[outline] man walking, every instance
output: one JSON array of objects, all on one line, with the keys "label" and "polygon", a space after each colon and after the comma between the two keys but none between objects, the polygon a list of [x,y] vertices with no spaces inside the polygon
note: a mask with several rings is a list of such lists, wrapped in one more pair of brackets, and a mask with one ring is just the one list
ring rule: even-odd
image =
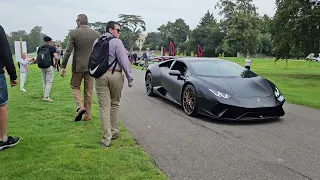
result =
[{"label": "man walking", "polygon": [[53,100],[49,97],[54,77],[54,58],[56,62],[59,58],[57,52],[56,54],[56,49],[55,47],[50,44],[52,44],[52,40],[49,36],[45,36],[43,39],[45,43],[43,46],[39,47],[37,54],[37,58],[38,66],[41,70],[42,78],[43,92],[43,96],[44,96],[43,100],[48,102],[52,102]]},{"label": "man walking", "polygon": [[56,63],[55,66],[56,66],[58,73],[59,71],[59,67],[61,67],[61,63],[60,60],[62,57],[63,51],[60,44],[58,43],[54,46],[56,47],[56,51],[59,57],[59,58]]},{"label": "man walking", "polygon": [[144,64],[142,68],[143,71],[145,67],[147,69],[148,68],[149,54],[149,48],[147,48],[147,49],[143,54]]},{"label": "man walking", "polygon": [[12,57],[11,51],[9,45],[6,35],[2,26],[0,24],[0,150],[17,145],[19,142],[19,138],[14,138],[10,136],[7,136],[8,116],[8,93],[5,75],[4,74],[4,67],[6,67],[6,70],[10,76],[10,81],[11,87],[16,86],[18,83],[16,79],[17,79],[16,71]]},{"label": "man walking", "polygon": [[[73,54],[72,71],[72,75],[70,84],[72,89],[72,92],[76,106],[76,110],[77,114],[74,121],[80,121],[85,113],[84,121],[90,120],[91,110],[91,106],[93,86],[93,80],[89,73],[88,65],[89,63],[89,58],[91,54],[93,42],[100,36],[99,32],[92,29],[88,26],[88,17],[84,14],[79,14],[76,22],[78,27],[69,33],[69,40],[63,59],[61,71],[61,76],[64,77],[66,70],[67,64],[72,51],[74,50]],[[82,80],[84,80],[84,106],[82,101],[80,88]]]},{"label": "man walking", "polygon": [[245,68],[249,70],[250,70],[251,64],[251,60],[249,55],[247,55],[247,57],[245,61]]},{"label": "man walking", "polygon": [[[109,41],[109,64],[116,60],[116,64],[111,66],[109,70],[100,77],[95,79],[95,83],[96,91],[98,99],[100,114],[100,118],[102,127],[102,133],[103,135],[101,143],[102,147],[109,147],[112,139],[114,139],[119,136],[120,132],[117,126],[119,105],[124,82],[124,76],[122,73],[122,69],[125,74],[128,81],[128,86],[132,88],[132,83],[133,79],[131,73],[131,68],[125,48],[121,40],[119,39],[120,35],[120,24],[113,21],[107,22],[106,33],[101,37],[105,39],[112,37],[114,38]],[[96,40],[93,46],[94,47],[98,40]]]}]

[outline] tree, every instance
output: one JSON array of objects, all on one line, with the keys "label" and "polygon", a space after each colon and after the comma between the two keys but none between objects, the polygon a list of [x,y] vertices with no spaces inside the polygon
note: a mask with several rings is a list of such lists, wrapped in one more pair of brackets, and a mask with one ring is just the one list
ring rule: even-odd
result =
[{"label": "tree", "polygon": [[106,27],[107,23],[98,21],[99,22],[89,23],[88,24],[90,27],[91,28],[101,33],[102,34],[106,33]]},{"label": "tree", "polygon": [[189,25],[187,25],[183,19],[179,18],[180,19],[176,19],[175,22],[171,22],[169,21],[165,26],[164,24],[162,25],[157,29],[160,33],[161,38],[162,40],[160,44],[160,46],[164,46],[167,49],[169,49],[169,41],[170,39],[174,41],[175,47],[179,47],[179,45],[186,41],[187,37],[190,33],[190,29]]},{"label": "tree", "polygon": [[206,13],[201,19],[199,24],[191,33],[190,39],[187,52],[188,53],[192,51],[195,52],[197,51],[197,44],[201,45],[204,52],[204,57],[218,56],[221,50],[220,45],[221,47],[222,40],[224,36],[220,29],[219,24],[217,24],[216,20],[213,15],[213,14],[208,11]]},{"label": "tree", "polygon": [[31,29],[30,33],[28,35],[30,39],[30,42],[28,44],[27,49],[28,47],[28,52],[32,52],[36,50],[36,48],[42,45],[43,43],[43,38],[45,34],[42,33],[42,29],[44,29],[40,26],[36,26],[32,29]]},{"label": "tree", "polygon": [[129,34],[128,41],[128,46],[130,47],[130,51],[133,51],[134,46],[136,41],[142,33],[146,31],[146,24],[141,16],[136,15],[132,15],[120,14],[119,17],[120,21],[119,22],[124,29],[125,27],[128,31],[127,33]]},{"label": "tree", "polygon": [[[132,36],[132,31],[126,27],[122,27],[121,32],[120,38],[122,41],[124,45],[128,50],[132,51],[133,48],[134,50],[135,45],[136,47],[135,43],[132,44],[133,39]],[[136,40],[135,38],[134,43]]]},{"label": "tree", "polygon": [[69,30],[68,33],[67,37],[66,35],[62,43],[61,44],[61,45],[64,50],[67,46],[69,39],[69,35],[72,30]]},{"label": "tree", "polygon": [[318,52],[320,47],[319,43],[319,39],[314,37],[320,37],[320,31],[319,27],[320,17],[320,11],[319,6],[314,6],[311,1],[288,0],[276,0],[277,10],[275,15],[272,21],[270,30],[274,47],[273,49],[275,53],[277,59],[287,59],[294,56],[301,56],[298,54],[304,54],[306,55],[312,52]]},{"label": "tree", "polygon": [[[9,37],[8,40],[10,47],[10,48],[12,52],[16,52],[15,51],[14,41],[20,41],[20,36],[24,42],[25,40],[27,44],[27,48],[28,48],[29,40],[30,42],[30,37],[29,37],[27,32],[24,30],[20,30],[12,32],[11,32]],[[33,49],[32,53],[34,51]]]},{"label": "tree", "polygon": [[206,15],[205,13],[204,17],[202,17],[200,21],[199,26],[204,26],[212,24],[216,24],[216,19],[215,19],[213,14],[208,11],[210,10],[207,10]]},{"label": "tree", "polygon": [[259,34],[258,25],[258,16],[255,5],[252,2],[252,0],[220,0],[216,5],[220,10],[219,14],[225,16],[221,23],[223,32],[225,32],[226,35],[223,41],[222,49],[230,54],[235,55],[237,51],[245,54],[250,53],[255,53],[258,51],[260,42],[258,38]]},{"label": "tree", "polygon": [[159,42],[161,42],[161,34],[158,32],[152,32],[148,34],[143,45],[146,48],[157,50],[159,50],[161,48]]}]

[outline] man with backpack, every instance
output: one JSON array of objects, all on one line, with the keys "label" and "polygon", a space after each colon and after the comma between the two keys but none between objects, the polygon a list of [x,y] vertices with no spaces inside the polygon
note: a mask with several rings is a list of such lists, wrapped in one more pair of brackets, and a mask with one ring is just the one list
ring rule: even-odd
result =
[{"label": "man with backpack", "polygon": [[[76,122],[82,120],[82,116],[85,114],[84,118],[85,122],[90,120],[91,111],[91,107],[93,88],[93,78],[89,76],[89,71],[88,67],[89,59],[92,49],[93,42],[100,36],[99,32],[90,28],[88,25],[88,17],[84,14],[79,14],[76,21],[78,28],[74,29],[69,34],[69,39],[63,59],[61,70],[61,76],[64,77],[66,71],[65,69],[72,51],[73,51],[72,72],[71,82],[70,83],[75,104],[77,113],[75,119]],[[80,87],[83,79],[84,83],[84,103],[82,102],[81,93]]]},{"label": "man with backpack", "polygon": [[95,82],[96,92],[98,99],[99,108],[100,112],[100,117],[102,128],[102,135],[101,145],[104,147],[109,147],[112,139],[118,138],[120,131],[117,126],[119,105],[124,82],[124,76],[122,73],[123,70],[125,74],[128,81],[128,86],[132,88],[132,83],[133,79],[131,73],[131,68],[125,48],[121,40],[119,39],[120,35],[120,24],[114,21],[107,22],[106,30],[107,32],[94,42],[91,56],[89,61],[90,75],[95,77]]},{"label": "man with backpack", "polygon": [[37,60],[38,66],[41,70],[42,77],[43,93],[44,97],[43,100],[48,102],[52,102],[53,100],[49,97],[54,77],[54,58],[56,62],[59,58],[59,57],[54,46],[50,45],[52,44],[52,40],[49,36],[45,36],[43,39],[45,43],[43,46],[39,47],[38,51],[37,52]]}]

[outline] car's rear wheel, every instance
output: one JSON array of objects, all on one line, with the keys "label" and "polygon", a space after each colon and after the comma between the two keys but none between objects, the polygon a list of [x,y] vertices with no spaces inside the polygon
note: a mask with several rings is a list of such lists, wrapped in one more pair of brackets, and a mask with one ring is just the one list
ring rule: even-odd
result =
[{"label": "car's rear wheel", "polygon": [[198,114],[197,97],[196,89],[192,85],[188,85],[184,88],[182,98],[182,105],[184,110],[187,115],[192,116],[196,116]]},{"label": "car's rear wheel", "polygon": [[146,76],[145,82],[146,92],[148,96],[154,96],[155,94],[153,92],[152,79],[152,75],[149,71]]}]

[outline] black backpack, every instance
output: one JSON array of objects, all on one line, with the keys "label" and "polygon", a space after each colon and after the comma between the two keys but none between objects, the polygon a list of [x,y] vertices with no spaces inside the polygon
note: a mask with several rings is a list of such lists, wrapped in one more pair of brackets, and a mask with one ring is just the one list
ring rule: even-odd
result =
[{"label": "black backpack", "polygon": [[89,73],[91,77],[97,78],[101,77],[114,63],[114,67],[112,73],[113,74],[118,61],[117,57],[112,63],[109,63],[109,41],[115,37],[111,37],[107,38],[105,37],[101,37],[97,40],[99,41],[95,44],[89,59],[89,64],[88,69],[89,67]]},{"label": "black backpack", "polygon": [[39,48],[37,54],[38,67],[43,69],[48,68],[52,65],[52,61],[50,53],[50,49],[47,47],[43,47],[43,46]]}]

